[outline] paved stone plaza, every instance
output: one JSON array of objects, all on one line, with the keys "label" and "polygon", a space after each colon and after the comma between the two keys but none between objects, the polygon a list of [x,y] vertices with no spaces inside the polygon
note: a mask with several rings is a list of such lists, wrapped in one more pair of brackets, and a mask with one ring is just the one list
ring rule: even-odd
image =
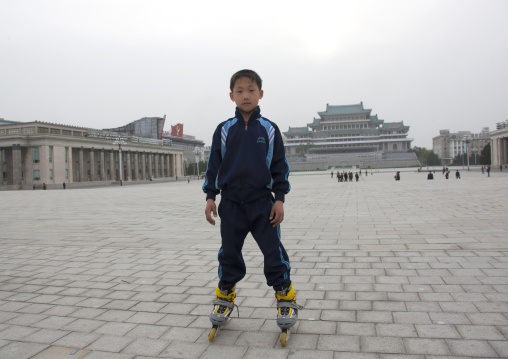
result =
[{"label": "paved stone plaza", "polygon": [[468,172],[461,169],[462,180],[456,180],[453,172],[448,180],[438,171],[433,181],[426,181],[426,174],[408,170],[401,173],[401,181],[394,181],[395,170],[361,177],[358,183],[339,183],[327,173],[290,175],[292,191],[286,198],[282,237],[291,259],[293,282],[303,309],[287,348],[280,347],[273,290],[266,286],[262,270],[264,260],[252,237],[248,237],[244,250],[248,275],[238,286],[239,318],[234,318],[211,344],[207,337],[211,326],[208,319],[217,279],[217,251],[220,245],[219,226],[210,226],[204,218],[205,198],[198,180],[103,188],[0,192],[0,359],[61,359],[237,358],[404,359],[508,358],[508,173],[494,172],[489,179],[477,169]]}]

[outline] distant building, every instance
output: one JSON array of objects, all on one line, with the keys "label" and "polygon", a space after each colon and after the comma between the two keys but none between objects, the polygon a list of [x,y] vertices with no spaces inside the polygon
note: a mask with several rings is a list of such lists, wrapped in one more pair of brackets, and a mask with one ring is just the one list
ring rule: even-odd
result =
[{"label": "distant building", "polygon": [[508,120],[505,121],[497,123],[496,130],[491,132],[490,131],[491,143],[491,164],[494,169],[496,169],[500,166],[508,166]]},{"label": "distant building", "polygon": [[204,172],[207,168],[199,168],[198,170],[199,165],[193,166],[191,173],[186,173],[186,168],[191,164],[195,164],[208,159],[209,158],[204,156],[204,143],[202,140],[198,140],[193,136],[184,134],[183,130],[184,124],[178,123],[171,127],[171,132],[167,131],[163,131],[162,138],[170,140],[174,146],[183,150],[184,171],[186,175],[199,175],[199,172]]},{"label": "distant building", "polygon": [[484,127],[480,133],[472,133],[469,131],[460,131],[456,133],[450,133],[448,129],[441,130],[439,136],[433,137],[433,151],[441,160],[443,165],[450,165],[456,157],[468,153],[470,158],[472,156],[478,158],[482,150],[490,142],[489,127]]},{"label": "distant building", "polygon": [[128,125],[117,128],[109,129],[104,129],[107,131],[119,132],[129,134],[134,136],[138,136],[155,139],[162,140],[162,136],[166,117],[164,114],[164,117],[146,117],[135,121],[128,124]]},{"label": "distant building", "polygon": [[13,121],[8,121],[2,118],[0,118],[0,125],[4,125],[15,124],[19,122]]},{"label": "distant building", "polygon": [[[189,175],[185,169],[189,164],[196,163],[196,160],[203,160],[203,156],[199,155],[203,152],[204,142],[195,138],[195,136],[188,135],[183,132],[184,125],[180,123],[171,126],[171,131],[164,131],[166,116],[163,117],[146,117],[135,121],[119,128],[107,129],[110,131],[125,133],[132,135],[141,136],[156,139],[170,141],[172,146],[183,150],[183,175]],[[189,174],[195,174],[193,172]]]},{"label": "distant building", "polygon": [[286,139],[284,144],[287,156],[302,156],[301,150],[306,147],[305,154],[306,159],[318,156],[330,158],[329,163],[337,162],[339,157],[347,158],[348,165],[361,165],[368,161],[376,160],[378,166],[385,160],[397,158],[402,161],[411,160],[414,166],[418,164],[414,153],[406,154],[411,148],[412,138],[408,138],[409,127],[402,122],[386,122],[371,113],[372,109],[365,109],[362,102],[359,104],[331,106],[327,104],[325,111],[318,112],[319,118],[314,118],[313,122],[303,127],[289,127],[288,131],[283,133]]},{"label": "distant building", "polygon": [[403,122],[386,123],[375,115],[371,115],[371,109],[364,109],[362,101],[360,104],[350,105],[331,106],[327,104],[326,111],[318,112],[319,118],[314,118],[313,122],[304,127],[290,127],[284,134],[287,139],[285,145],[287,155],[297,155],[297,147],[309,143],[313,145],[309,152],[316,154],[350,153],[371,152],[407,152],[411,147],[412,139],[408,137],[409,126],[405,126]]},{"label": "distant building", "polygon": [[[41,188],[44,184],[49,188],[62,188],[63,183],[81,187],[97,184],[109,184],[120,180],[127,181],[138,181],[179,177],[183,176],[183,150],[172,145],[171,141],[137,135],[138,124],[132,124],[116,129],[118,131],[101,130],[35,121],[26,123],[1,120],[0,125],[0,189],[24,189]],[[140,126],[157,123],[157,117],[150,120],[140,119]],[[121,155],[119,150],[121,145]]]}]

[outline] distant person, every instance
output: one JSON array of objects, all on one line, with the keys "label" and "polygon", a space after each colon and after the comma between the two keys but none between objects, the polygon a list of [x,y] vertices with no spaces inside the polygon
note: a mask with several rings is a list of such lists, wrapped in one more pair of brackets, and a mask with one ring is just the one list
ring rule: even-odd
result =
[{"label": "distant person", "polygon": [[399,181],[400,179],[400,173],[401,172],[397,171],[394,177],[396,181]]},{"label": "distant person", "polygon": [[359,180],[359,175],[357,171],[355,174],[356,182],[360,181]]},{"label": "distant person", "polygon": [[333,180],[333,169],[331,172],[331,177]]},{"label": "distant person", "polygon": [[433,173],[432,175],[432,171],[429,171],[427,178],[427,180],[433,180],[434,178]]},{"label": "distant person", "polygon": [[486,171],[488,175],[489,178],[490,176],[490,165],[487,165],[486,167]]},{"label": "distant person", "polygon": [[501,164],[500,166],[500,171],[501,173],[503,168]]},{"label": "distant person", "polygon": [[455,175],[456,179],[460,179],[460,173],[457,169]]},{"label": "distant person", "polygon": [[482,174],[484,174],[485,170],[484,166],[481,167]]},{"label": "distant person", "polygon": [[65,190],[66,189],[66,185],[64,181],[63,183],[63,189]]},{"label": "distant person", "polygon": [[449,179],[449,176],[450,172],[448,169],[445,175],[445,178],[448,179]]}]

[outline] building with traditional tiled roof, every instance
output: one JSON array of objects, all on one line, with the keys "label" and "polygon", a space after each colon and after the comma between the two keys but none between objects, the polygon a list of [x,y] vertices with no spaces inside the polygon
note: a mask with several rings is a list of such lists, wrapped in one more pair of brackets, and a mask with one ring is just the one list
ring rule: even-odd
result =
[{"label": "building with traditional tiled roof", "polygon": [[287,156],[296,156],[300,154],[298,148],[308,144],[308,154],[350,154],[373,153],[383,154],[407,152],[411,147],[412,138],[408,138],[409,127],[402,122],[386,122],[375,115],[371,115],[372,109],[364,109],[362,101],[361,104],[332,106],[327,104],[325,111],[318,112],[319,118],[314,118],[313,122],[304,127],[289,127],[288,131],[283,133],[287,139],[285,143],[286,152]]}]

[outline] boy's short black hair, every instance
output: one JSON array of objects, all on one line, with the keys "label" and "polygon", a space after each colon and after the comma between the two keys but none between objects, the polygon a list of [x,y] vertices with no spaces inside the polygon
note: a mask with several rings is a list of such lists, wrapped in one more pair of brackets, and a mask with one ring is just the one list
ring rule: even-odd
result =
[{"label": "boy's short black hair", "polygon": [[262,88],[262,81],[260,77],[255,71],[247,69],[245,69],[237,72],[231,77],[230,86],[230,90],[233,91],[234,86],[237,80],[242,77],[246,77],[251,79],[256,82],[257,85],[260,91]]}]

